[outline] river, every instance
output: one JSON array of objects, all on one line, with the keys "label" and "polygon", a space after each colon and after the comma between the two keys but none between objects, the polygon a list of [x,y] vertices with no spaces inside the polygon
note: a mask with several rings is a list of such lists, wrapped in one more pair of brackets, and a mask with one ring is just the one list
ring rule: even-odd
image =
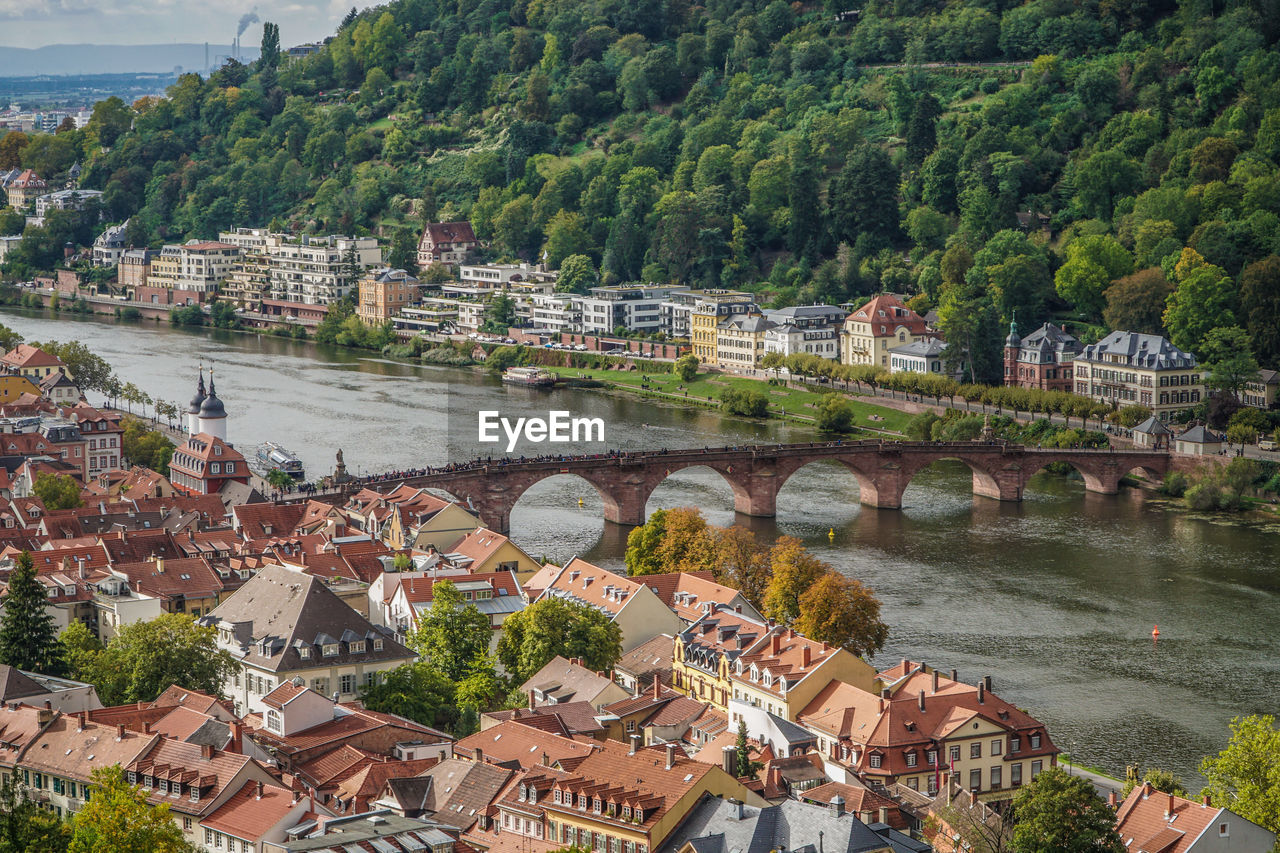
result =
[{"label": "river", "polygon": [[[1171,769],[1199,788],[1198,760],[1224,746],[1232,716],[1280,709],[1280,525],[1190,515],[1132,489],[1111,497],[1085,493],[1081,481],[1041,474],[1018,505],[971,496],[968,469],[943,461],[922,472],[907,490],[902,511],[861,508],[853,476],[833,463],[818,463],[799,471],[779,494],[777,519],[739,519],[766,540],[784,534],[801,537],[813,552],[870,586],[881,599],[891,638],[874,662],[886,666],[905,656],[958,672],[968,682],[991,674],[997,693],[1045,721],[1057,744],[1081,762],[1118,775],[1129,762]],[[604,420],[608,447],[626,449],[809,440],[808,430],[776,422],[754,423],[628,396],[574,389],[539,392],[506,386],[474,371],[408,365],[372,356],[264,336],[171,328],[168,324],[112,322],[7,311],[2,321],[31,340],[78,339],[110,362],[123,380],[186,408],[199,366],[214,367],[218,392],[229,412],[228,438],[248,454],[261,441],[277,440],[299,454],[313,479],[330,471],[339,446],[352,473],[423,466],[494,451],[476,441],[475,412],[490,407],[508,415],[530,415],[554,408]],[[568,475],[541,482],[522,498],[512,515],[512,536],[533,556],[561,560],[576,554],[609,567],[620,567],[626,530],[602,521],[600,501],[586,483]],[[656,491],[648,507],[697,506],[715,524],[734,522],[730,489],[713,471],[678,472]],[[1161,626],[1158,645],[1149,637],[1153,624]]]}]

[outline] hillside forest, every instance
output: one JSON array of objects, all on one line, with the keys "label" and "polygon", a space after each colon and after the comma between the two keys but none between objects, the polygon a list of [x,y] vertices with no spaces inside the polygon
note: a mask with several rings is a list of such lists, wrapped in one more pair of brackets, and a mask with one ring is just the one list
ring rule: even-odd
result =
[{"label": "hillside forest", "polygon": [[[663,281],[754,290],[763,304],[845,303],[884,289],[909,295],[917,310],[938,309],[942,329],[978,378],[998,379],[1002,338],[1012,320],[1024,331],[1054,319],[1088,342],[1112,328],[1163,334],[1195,353],[1211,335],[1248,348],[1264,366],[1280,366],[1280,20],[1272,0],[889,0],[806,2],[771,0],[399,0],[350,14],[320,52],[293,60],[281,53],[278,26],[265,27],[262,58],[246,66],[231,61],[207,79],[184,74],[163,98],[98,103],[86,128],[0,139],[0,168],[29,167],[54,183],[80,162],[83,187],[104,190],[100,212],[54,214],[9,254],[4,271],[15,278],[58,264],[65,241],[87,244],[105,223],[128,221],[127,238],[137,246],[211,237],[232,226],[269,226],[304,233],[373,233],[387,241],[391,264],[410,268],[423,222],[470,219],[492,259],[535,259],[573,271],[561,283],[577,290],[600,282]],[[6,209],[0,231],[22,231],[21,215]]]}]

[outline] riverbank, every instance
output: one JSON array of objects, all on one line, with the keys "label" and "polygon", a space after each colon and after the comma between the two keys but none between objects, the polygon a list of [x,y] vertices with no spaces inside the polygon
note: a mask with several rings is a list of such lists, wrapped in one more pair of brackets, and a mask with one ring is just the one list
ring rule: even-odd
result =
[{"label": "riverbank", "polygon": [[[687,405],[720,408],[720,395],[726,390],[744,390],[762,392],[769,399],[769,415],[812,425],[819,404],[827,395],[821,392],[782,384],[772,384],[758,379],[715,373],[698,373],[693,381],[686,383],[677,375],[669,372],[644,373],[642,364],[638,370],[607,370],[553,366],[543,367],[568,381],[581,380],[601,383],[606,390],[619,390]],[[901,435],[912,416],[899,410],[866,402],[844,392],[839,392],[845,397],[854,413],[854,425],[857,429],[882,434]]]}]

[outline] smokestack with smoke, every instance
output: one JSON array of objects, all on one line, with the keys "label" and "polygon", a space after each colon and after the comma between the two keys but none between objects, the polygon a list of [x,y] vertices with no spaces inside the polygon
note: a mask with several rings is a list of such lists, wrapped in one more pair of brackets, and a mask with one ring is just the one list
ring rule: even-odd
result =
[{"label": "smokestack with smoke", "polygon": [[254,9],[240,17],[236,34],[237,39],[241,36],[250,25],[261,20],[256,13],[256,6]]}]

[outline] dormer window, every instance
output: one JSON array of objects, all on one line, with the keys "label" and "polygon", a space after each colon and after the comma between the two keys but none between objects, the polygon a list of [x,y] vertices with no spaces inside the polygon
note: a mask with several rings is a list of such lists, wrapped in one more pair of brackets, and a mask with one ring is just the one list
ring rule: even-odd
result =
[{"label": "dormer window", "polygon": [[631,819],[631,807],[628,805],[624,805],[622,808],[622,817],[625,819]]},{"label": "dormer window", "polygon": [[365,653],[365,641],[361,640],[362,641],[354,641],[349,644],[349,649],[351,653]]},{"label": "dormer window", "polygon": [[644,810],[641,808],[637,808],[634,813],[635,815],[635,819],[639,822],[644,822]]},{"label": "dormer window", "polygon": [[1039,749],[1041,744],[1041,737],[1039,733],[1031,734],[1030,741],[1030,745],[1032,749]]},{"label": "dormer window", "polygon": [[595,814],[600,814],[602,810],[602,801],[597,797],[593,798],[592,809]]},{"label": "dormer window", "polygon": [[309,646],[301,646],[298,648],[298,652],[301,659],[310,659],[311,655],[311,650]]},{"label": "dormer window", "polygon": [[881,755],[877,754],[872,754],[869,758],[871,768],[880,768],[882,763],[882,759]]},{"label": "dormer window", "polygon": [[585,794],[579,794],[577,798],[577,807],[580,809],[585,810],[587,806],[587,798]]},{"label": "dormer window", "polygon": [[339,643],[332,643],[330,644],[324,644],[322,651],[324,657],[331,657],[339,655]]},{"label": "dormer window", "polygon": [[519,788],[518,800],[522,802],[527,800],[528,789],[526,784],[522,783]]},{"label": "dormer window", "polygon": [[383,651],[383,639],[375,639],[373,642],[374,651]]}]

